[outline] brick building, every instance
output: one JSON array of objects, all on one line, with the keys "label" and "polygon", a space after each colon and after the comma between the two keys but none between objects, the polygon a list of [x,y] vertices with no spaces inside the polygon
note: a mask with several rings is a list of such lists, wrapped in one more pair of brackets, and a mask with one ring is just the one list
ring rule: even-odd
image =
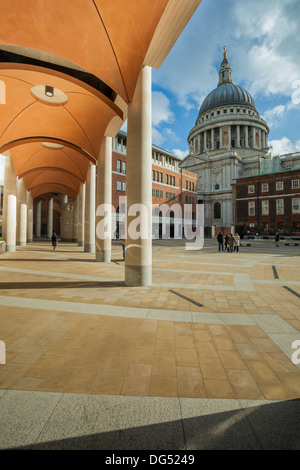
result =
[{"label": "brick building", "polygon": [[277,231],[283,236],[300,236],[300,169],[294,169],[265,174],[240,178],[236,179],[234,186],[235,216],[236,229],[241,233],[252,235],[267,236],[273,236]]},{"label": "brick building", "polygon": [[[171,218],[170,227],[170,237],[174,236],[174,225],[179,217],[181,224],[184,213],[184,205],[189,204],[192,211],[190,219],[195,220],[196,216],[197,194],[197,175],[179,167],[181,159],[175,155],[159,147],[152,145],[152,201],[154,210],[153,213],[153,226],[157,225],[160,238],[163,234],[162,229],[162,220],[156,220],[155,205],[161,206],[165,204],[170,208],[169,214]],[[126,133],[120,131],[117,136],[113,139],[112,166],[112,204],[116,210],[117,214],[117,227],[118,225],[118,214],[120,211],[120,202],[122,206],[122,197],[126,196],[126,156],[127,138]],[[172,212],[172,205],[174,210]]]}]

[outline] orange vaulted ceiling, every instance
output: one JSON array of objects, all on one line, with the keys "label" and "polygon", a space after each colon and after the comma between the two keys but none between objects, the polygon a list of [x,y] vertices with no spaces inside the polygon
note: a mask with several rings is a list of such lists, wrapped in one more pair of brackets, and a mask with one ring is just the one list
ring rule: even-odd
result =
[{"label": "orange vaulted ceiling", "polygon": [[1,9],[0,24],[0,44],[39,51],[65,59],[99,78],[116,92],[127,103],[131,102],[140,70],[155,31],[169,0],[28,0],[0,0]]}]

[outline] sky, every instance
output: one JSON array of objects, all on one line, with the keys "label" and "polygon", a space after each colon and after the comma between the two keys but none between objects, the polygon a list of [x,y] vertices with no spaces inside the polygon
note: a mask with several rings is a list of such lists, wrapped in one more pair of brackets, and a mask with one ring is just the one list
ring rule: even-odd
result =
[{"label": "sky", "polygon": [[183,158],[188,152],[187,136],[195,124],[202,101],[218,85],[218,73],[223,57],[223,46],[227,47],[227,55],[232,71],[233,82],[243,87],[250,92],[260,116],[265,119],[269,127],[269,140],[270,152],[274,155],[300,151],[300,134],[299,129],[300,115],[300,0],[203,0],[160,68],[152,70],[152,139],[154,144]]}]

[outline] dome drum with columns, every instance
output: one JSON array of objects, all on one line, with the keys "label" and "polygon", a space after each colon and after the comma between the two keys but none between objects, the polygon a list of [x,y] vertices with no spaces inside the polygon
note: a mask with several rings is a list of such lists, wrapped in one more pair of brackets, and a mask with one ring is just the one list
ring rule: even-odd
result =
[{"label": "dome drum with columns", "polygon": [[201,105],[195,125],[191,130],[188,136],[189,154],[182,162],[180,166],[198,174],[198,201],[205,203],[205,225],[221,227],[231,227],[234,222],[233,214],[234,210],[232,198],[232,179],[260,172],[260,159],[267,156],[269,129],[266,122],[260,117],[250,93],[240,86],[233,83],[232,78],[232,73],[227,56],[226,48],[224,46],[224,55],[219,72],[219,79],[218,86],[208,94]]}]

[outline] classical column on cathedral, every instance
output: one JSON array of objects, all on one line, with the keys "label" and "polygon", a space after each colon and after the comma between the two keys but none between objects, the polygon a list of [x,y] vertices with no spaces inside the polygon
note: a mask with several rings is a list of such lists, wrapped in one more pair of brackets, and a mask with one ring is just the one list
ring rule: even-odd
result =
[{"label": "classical column on cathedral", "polygon": [[248,149],[249,145],[249,141],[248,130],[248,126],[246,125],[244,126],[245,138],[245,147],[247,147]]},{"label": "classical column on cathedral", "polygon": [[228,146],[231,147],[231,125],[228,125]]},{"label": "classical column on cathedral", "polygon": [[102,142],[97,168],[97,173],[96,222],[96,261],[105,262],[111,262],[111,240],[113,235],[112,232],[112,137],[105,136]]},{"label": "classical column on cathedral", "polygon": [[51,239],[53,231],[53,198],[50,198],[47,203],[47,238],[50,239]]},{"label": "classical column on cathedral", "polygon": [[17,182],[17,225],[16,244],[19,246],[25,246],[27,241],[27,191],[24,178],[20,178]]},{"label": "classical column on cathedral", "polygon": [[219,134],[220,148],[224,147],[223,146],[223,140],[222,131],[222,127],[219,127]]},{"label": "classical column on cathedral", "polygon": [[252,135],[252,148],[255,148],[256,146],[255,138],[256,130],[256,129],[253,125],[251,129]]},{"label": "classical column on cathedral", "polygon": [[33,200],[32,193],[31,191],[27,191],[27,243],[29,243],[33,241]]},{"label": "classical column on cathedral", "polygon": [[16,220],[17,208],[17,195],[16,176],[14,168],[12,159],[8,151],[5,158],[4,188],[4,198],[3,235],[4,239],[6,243],[6,251],[12,252],[16,250],[16,226],[17,218]]},{"label": "classical column on cathedral", "polygon": [[207,151],[207,132],[205,129],[204,134],[204,152]]},{"label": "classical column on cathedral", "polygon": [[85,206],[85,216],[84,239],[84,251],[94,253],[95,251],[95,214],[96,208],[95,204],[96,192],[96,167],[94,164],[90,164],[88,168],[87,178],[86,183]]},{"label": "classical column on cathedral", "polygon": [[140,73],[132,102],[128,108],[127,147],[127,234],[125,252],[125,285],[130,286],[142,286],[151,285],[152,281],[152,189],[151,174],[152,170],[151,159],[152,138],[151,121],[151,70],[150,66],[144,66]]},{"label": "classical column on cathedral", "polygon": [[198,135],[198,154],[201,153],[201,141],[200,132]]},{"label": "classical column on cathedral", "polygon": [[236,128],[237,133],[236,136],[237,141],[236,143],[236,147],[240,147],[241,146],[240,143],[240,125],[237,125]]},{"label": "classical column on cathedral", "polygon": [[214,128],[212,128],[211,131],[211,150],[214,150]]},{"label": "classical column on cathedral", "polygon": [[80,188],[79,198],[78,219],[78,246],[84,246],[84,230],[85,210],[85,183],[81,183]]}]

